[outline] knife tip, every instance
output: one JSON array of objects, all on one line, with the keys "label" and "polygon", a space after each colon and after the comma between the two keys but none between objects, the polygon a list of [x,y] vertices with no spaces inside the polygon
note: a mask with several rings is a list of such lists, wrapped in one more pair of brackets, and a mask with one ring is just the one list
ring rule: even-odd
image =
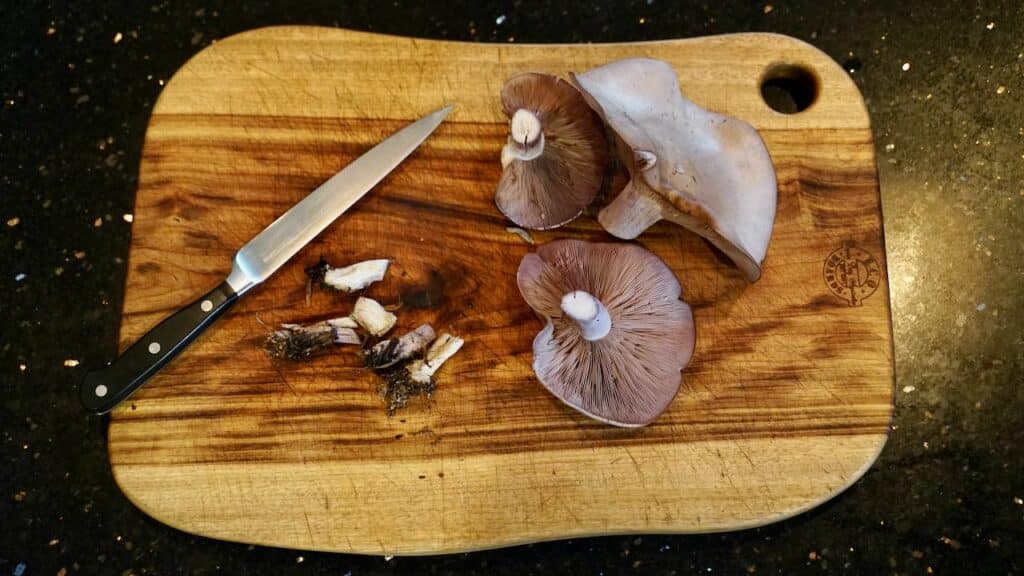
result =
[{"label": "knife tip", "polygon": [[445,117],[453,110],[455,104],[449,104],[434,112],[432,115],[438,116],[443,119]]}]

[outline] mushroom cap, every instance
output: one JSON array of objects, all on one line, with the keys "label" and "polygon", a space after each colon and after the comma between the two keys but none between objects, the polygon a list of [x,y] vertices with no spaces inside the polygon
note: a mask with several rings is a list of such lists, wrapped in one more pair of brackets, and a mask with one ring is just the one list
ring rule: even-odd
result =
[{"label": "mushroom cap", "polygon": [[540,155],[530,160],[523,160],[507,152],[521,145],[510,134],[503,156],[503,165],[507,161],[497,188],[495,202],[500,211],[519,226],[534,229],[548,229],[563,225],[580,215],[593,200],[601,186],[608,158],[604,129],[600,119],[584,100],[578,90],[568,82],[547,74],[527,73],[511,77],[500,92],[504,112],[511,120],[518,110],[527,110],[539,121],[543,137],[537,145],[544,146]]},{"label": "mushroom cap", "polygon": [[[771,235],[776,208],[777,188],[775,171],[765,144],[755,129],[745,122],[703,109],[681,94],[676,73],[670,65],[658,60],[637,58],[618,61],[572,77],[587,100],[633,154],[626,161],[632,178],[619,205],[615,201],[598,216],[602,225],[614,235],[630,240],[661,218],[669,219],[703,236],[725,252],[752,282],[758,278]],[[637,215],[629,214],[640,203],[648,204]]]},{"label": "mushroom cap", "polygon": [[[521,294],[531,308],[548,323],[533,341],[533,368],[540,382],[562,402],[592,418],[617,426],[636,427],[648,424],[664,411],[677,393],[682,381],[681,370],[689,363],[695,344],[695,331],[690,307],[680,299],[681,287],[671,271],[656,255],[637,245],[624,243],[592,243],[576,240],[557,240],[541,246],[536,253],[527,254],[519,265],[517,280]],[[576,290],[584,290],[599,299],[611,316],[611,329],[604,338],[592,341],[584,339],[580,325],[564,314],[560,306],[563,295]]]}]

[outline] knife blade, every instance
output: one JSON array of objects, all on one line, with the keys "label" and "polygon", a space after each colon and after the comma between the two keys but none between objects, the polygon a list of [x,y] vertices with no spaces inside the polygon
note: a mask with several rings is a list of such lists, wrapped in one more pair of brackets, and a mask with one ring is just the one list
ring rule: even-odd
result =
[{"label": "knife blade", "polygon": [[425,116],[382,141],[327,180],[259,233],[236,252],[229,275],[220,285],[164,320],[131,346],[116,360],[104,367],[87,373],[81,387],[81,402],[93,414],[105,414],[130,395],[181,352],[244,294],[264,281],[399,165],[407,157],[440,125],[452,108],[447,106]]}]

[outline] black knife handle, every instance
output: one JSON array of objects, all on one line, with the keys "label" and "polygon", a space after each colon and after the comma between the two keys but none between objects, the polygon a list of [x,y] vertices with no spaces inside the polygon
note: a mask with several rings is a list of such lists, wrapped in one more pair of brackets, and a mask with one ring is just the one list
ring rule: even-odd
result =
[{"label": "black knife handle", "polygon": [[210,292],[164,320],[135,343],[113,362],[102,369],[87,372],[81,388],[81,400],[86,409],[95,414],[105,414],[135,391],[147,380],[181,352],[239,298],[227,280]]}]

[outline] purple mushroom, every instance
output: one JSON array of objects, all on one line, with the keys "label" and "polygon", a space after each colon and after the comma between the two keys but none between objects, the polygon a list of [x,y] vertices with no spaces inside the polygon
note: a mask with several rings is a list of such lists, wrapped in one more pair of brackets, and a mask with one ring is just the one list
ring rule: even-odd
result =
[{"label": "purple mushroom", "polygon": [[523,257],[517,275],[519,289],[527,304],[548,323],[533,341],[533,369],[543,385],[562,402],[592,418],[621,427],[638,427],[650,423],[666,409],[681,387],[681,371],[689,362],[696,342],[691,308],[680,299],[681,287],[669,268],[656,255],[637,245],[624,243],[592,243],[576,240],[556,240]]}]

